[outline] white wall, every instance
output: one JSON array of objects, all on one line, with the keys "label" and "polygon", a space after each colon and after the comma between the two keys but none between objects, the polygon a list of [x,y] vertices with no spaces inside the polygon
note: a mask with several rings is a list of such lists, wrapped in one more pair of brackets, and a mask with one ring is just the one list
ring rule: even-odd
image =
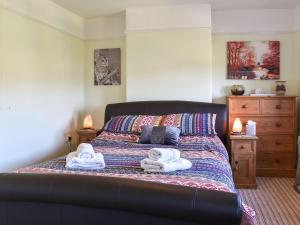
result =
[{"label": "white wall", "polygon": [[127,78],[126,93],[126,99],[129,101],[146,100],[190,100],[211,102],[211,30],[210,5],[182,6],[155,7],[145,8],[135,8],[126,10],[126,26],[127,30],[126,39],[126,74]]},{"label": "white wall", "polygon": [[127,65],[127,70],[126,74],[127,78],[126,92],[128,101],[147,100],[189,100],[211,102],[211,31],[207,28],[194,28],[196,29],[138,32],[131,32],[127,33],[126,44],[127,53],[126,57]]},{"label": "white wall", "polygon": [[285,32],[291,32],[294,28],[294,15],[292,10],[286,9],[279,9],[277,10],[274,9],[270,10],[239,10],[217,11],[213,11],[212,14],[213,33],[223,33],[227,34],[234,33],[252,33]]},{"label": "white wall", "polygon": [[74,133],[80,113],[84,108],[84,42],[72,36],[35,21],[16,14],[0,7],[0,114],[0,171],[10,170],[42,160],[64,154],[66,150],[64,134],[71,132],[75,138]]},{"label": "white wall", "polygon": [[69,11],[49,0],[38,1],[36,0],[0,0],[0,7],[2,7],[13,11],[17,13],[35,20],[51,26],[64,32],[66,32],[80,38],[84,38],[84,19],[77,15]]},{"label": "white wall", "polygon": [[[86,114],[92,114],[95,123],[95,127],[99,128],[103,127],[105,105],[112,103],[123,102],[126,100],[125,94],[126,88],[126,68],[125,70],[126,62],[126,57],[125,38],[121,39],[104,40],[92,41],[86,41],[86,60],[85,87],[85,98],[86,108],[85,110]],[[121,85],[115,85],[109,86],[105,85],[95,86],[94,83],[94,49],[100,49],[102,48],[121,48]]]},{"label": "white wall", "polygon": [[299,31],[300,29],[300,4],[295,8],[294,15],[294,30]]},{"label": "white wall", "polygon": [[104,17],[93,18],[89,19],[85,19],[85,33],[84,35],[86,40],[100,40],[115,39],[124,38],[125,36],[126,25],[125,18],[125,11],[124,13],[120,13],[115,15]]},{"label": "white wall", "polygon": [[165,29],[188,28],[196,28],[194,27],[211,28],[211,6],[208,4],[198,4],[196,5],[184,5],[162,6],[158,7],[136,8],[130,8],[126,9],[126,31],[141,30],[150,30]]}]

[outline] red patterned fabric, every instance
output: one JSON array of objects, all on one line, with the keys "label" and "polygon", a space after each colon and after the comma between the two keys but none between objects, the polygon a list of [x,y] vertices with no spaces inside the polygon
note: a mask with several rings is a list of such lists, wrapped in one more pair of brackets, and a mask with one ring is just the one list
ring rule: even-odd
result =
[{"label": "red patterned fabric", "polygon": [[183,114],[168,114],[170,115],[165,115],[162,120],[161,125],[164,126],[171,126],[180,128],[181,124],[181,121]]},{"label": "red patterned fabric", "polygon": [[162,118],[162,116],[141,115],[123,115],[121,116],[115,116],[113,117],[105,124],[104,129],[105,131],[121,133],[141,133],[141,126],[146,125],[156,126],[160,125]]},{"label": "red patterned fabric", "polygon": [[98,139],[109,141],[119,141],[130,142],[137,143],[139,140],[139,135],[135,134],[117,133],[113,132],[103,131],[100,135],[96,137],[96,141]]},{"label": "red patterned fabric", "polygon": [[162,118],[162,116],[157,116],[143,115],[139,115],[135,121],[132,127],[132,132],[135,133],[141,133],[141,126],[146,125],[155,126],[159,126],[161,122]]}]

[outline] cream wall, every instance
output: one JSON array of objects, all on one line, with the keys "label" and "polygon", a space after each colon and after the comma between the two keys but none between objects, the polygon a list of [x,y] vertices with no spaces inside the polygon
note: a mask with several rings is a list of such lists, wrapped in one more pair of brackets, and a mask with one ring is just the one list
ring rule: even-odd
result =
[{"label": "cream wall", "polygon": [[[295,62],[295,67],[296,65],[295,71],[296,69],[295,74],[298,78],[298,95],[300,95],[300,87],[299,89],[300,85],[300,31],[299,31],[294,34],[295,55],[294,54]],[[298,101],[300,101],[299,98]],[[299,121],[300,123],[300,120],[298,120]]]},{"label": "cream wall", "polygon": [[[121,39],[104,40],[94,41],[86,41],[86,60],[87,58],[86,66],[85,89],[85,93],[86,113],[91,113],[93,117],[95,123],[95,127],[99,128],[103,125],[104,115],[105,106],[110,103],[124,102],[126,99],[125,95],[126,79],[126,70],[125,72],[126,59],[125,40],[121,38]],[[96,86],[94,84],[94,49],[101,49],[104,48],[121,48],[121,85],[104,86],[106,85]]]},{"label": "cream wall", "polygon": [[83,41],[70,35],[52,28],[46,25],[16,14],[0,7],[0,128],[0,172],[10,170],[65,153],[66,149],[63,136],[73,132],[73,137],[75,137],[74,133],[80,113],[84,108],[84,64],[85,46]]},{"label": "cream wall", "polygon": [[195,28],[193,29],[181,29],[157,31],[131,31],[127,33],[126,43],[127,51],[126,59],[127,63],[127,79],[126,92],[128,101],[145,100],[189,100],[211,102],[211,30],[208,28]]},{"label": "cream wall", "polygon": [[[292,95],[298,95],[298,80],[300,80],[300,74],[296,75],[295,66],[296,63],[294,55],[295,46],[294,39],[294,33],[290,32],[291,33],[265,34],[230,34],[232,35],[215,34],[212,39],[213,71],[212,82],[213,90],[212,92],[213,102],[224,103],[226,102],[226,95],[230,95],[230,89],[231,85],[236,84],[241,84],[245,86],[247,92],[257,88],[263,89],[264,91],[271,92],[275,92],[275,81],[259,80],[227,80],[226,55],[226,41],[259,40],[276,40],[280,41],[281,47],[281,64],[280,62],[281,70],[281,80],[286,80],[287,94]],[[299,53],[298,59],[300,55]]]}]

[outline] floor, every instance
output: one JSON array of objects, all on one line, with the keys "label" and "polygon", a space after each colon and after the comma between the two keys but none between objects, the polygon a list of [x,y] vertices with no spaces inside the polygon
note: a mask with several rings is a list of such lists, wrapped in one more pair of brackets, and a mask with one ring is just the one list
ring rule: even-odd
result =
[{"label": "floor", "polygon": [[257,189],[240,189],[239,191],[242,197],[243,201],[254,209],[256,213],[256,225],[300,225],[300,194],[295,191],[293,187],[294,181],[296,179],[288,178],[267,178],[257,177]]}]

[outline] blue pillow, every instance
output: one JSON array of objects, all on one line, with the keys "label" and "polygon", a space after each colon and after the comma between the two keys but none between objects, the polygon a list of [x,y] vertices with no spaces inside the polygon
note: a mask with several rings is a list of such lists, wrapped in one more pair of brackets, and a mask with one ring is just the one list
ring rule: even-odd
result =
[{"label": "blue pillow", "polygon": [[178,145],[179,141],[180,129],[176,127],[166,126],[153,126],[147,125],[141,127],[142,131],[139,142],[143,144],[155,144],[174,145]]}]

